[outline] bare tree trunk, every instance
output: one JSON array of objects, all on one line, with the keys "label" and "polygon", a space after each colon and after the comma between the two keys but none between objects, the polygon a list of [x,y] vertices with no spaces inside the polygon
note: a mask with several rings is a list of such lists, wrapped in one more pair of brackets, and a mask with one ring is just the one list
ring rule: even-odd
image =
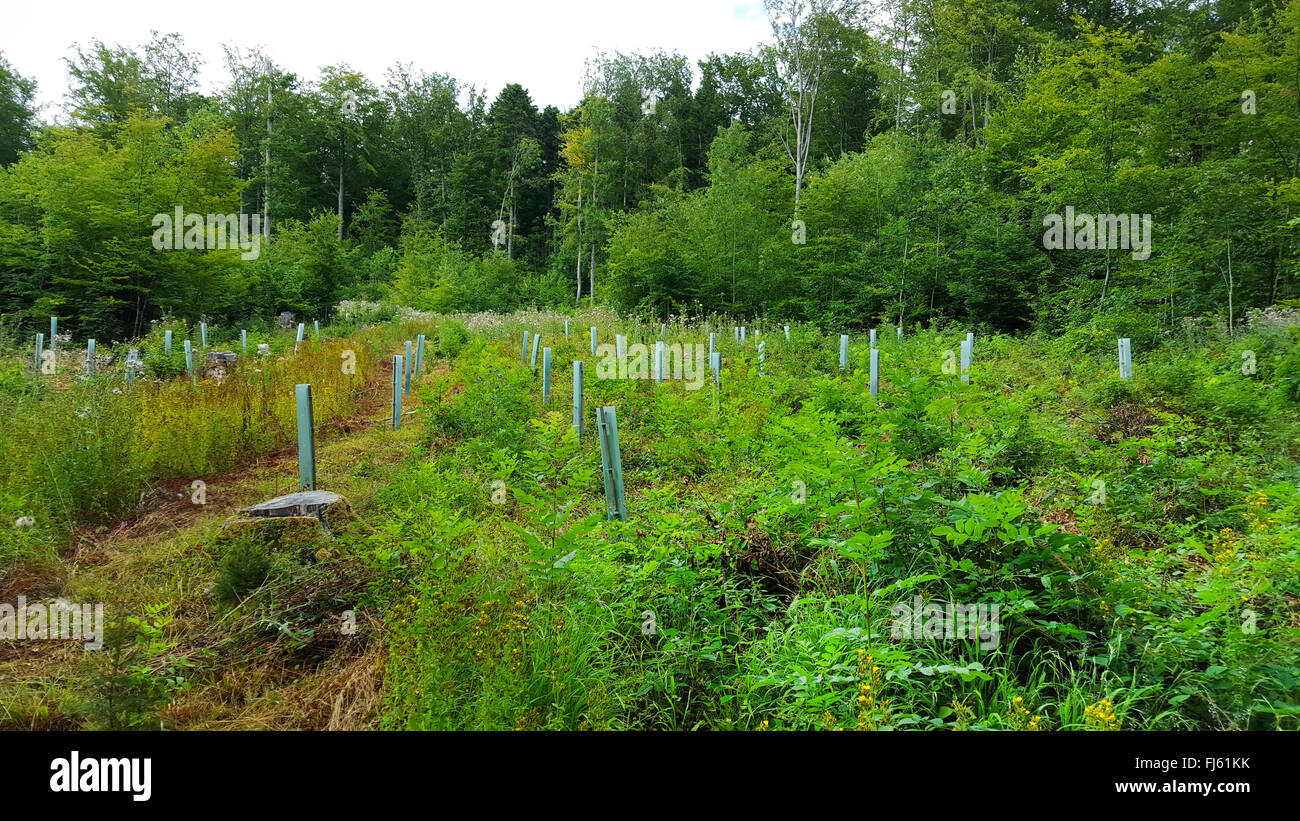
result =
[{"label": "bare tree trunk", "polygon": [[928,310],[930,315],[933,315],[935,296],[937,288],[939,268],[938,261],[940,258],[940,250],[941,222],[936,221],[935,267],[934,274],[931,285]]},{"label": "bare tree trunk", "polygon": [[343,240],[344,198],[344,168],[346,153],[346,138],[341,128],[340,138],[340,162],[338,178],[337,205],[338,227],[338,240],[341,245]]},{"label": "bare tree trunk", "polygon": [[972,88],[968,90],[968,104],[970,108],[971,120],[971,129],[972,145],[977,141],[977,109],[975,103],[974,90]]},{"label": "bare tree trunk", "polygon": [[1105,259],[1105,275],[1103,285],[1103,290],[1099,301],[1104,302],[1107,293],[1110,275],[1111,275],[1110,253],[1109,242],[1107,245]]},{"label": "bare tree trunk", "polygon": [[[1277,246],[1277,256],[1272,265],[1273,271],[1273,275],[1270,296],[1270,304],[1275,304],[1277,300],[1279,276],[1283,266],[1283,243],[1280,237]],[[1289,218],[1289,207],[1284,213],[1284,218]]]},{"label": "bare tree trunk", "polygon": [[272,119],[271,114],[273,74],[268,70],[267,87],[267,140],[264,155],[264,175],[263,216],[262,229],[264,242],[269,243],[270,233],[269,207],[270,193],[270,177],[271,171],[270,167],[271,157],[270,148],[272,136]]},{"label": "bare tree trunk", "polygon": [[581,298],[582,278],[581,272],[582,252],[582,179],[580,174],[579,179],[579,192],[577,210],[577,263],[576,276],[577,284],[576,303],[580,303]]},{"label": "bare tree trunk", "polygon": [[[905,20],[900,20],[903,24],[900,47],[899,78],[896,99],[896,118],[895,131],[896,135],[901,129],[901,112],[902,108],[901,101],[905,77],[905,66],[907,46],[907,33]],[[906,15],[901,2],[899,5],[900,17]]]},{"label": "bare tree trunk", "polygon": [[1231,259],[1231,238],[1229,238],[1227,248],[1227,270],[1228,292],[1228,327],[1230,336],[1234,334],[1235,329],[1234,314],[1234,302],[1233,298],[1234,284]]},{"label": "bare tree trunk", "polygon": [[732,237],[731,271],[732,277],[731,301],[733,308],[735,304],[736,294],[736,251],[737,247],[736,238],[736,229],[733,222]]},{"label": "bare tree trunk", "polygon": [[817,95],[827,45],[815,23],[821,17],[847,16],[855,4],[844,0],[765,0],[766,11],[778,45],[778,58],[785,99],[789,108],[788,117],[780,138],[794,166],[795,178],[794,219],[799,217],[803,179],[807,170]]},{"label": "bare tree trunk", "polygon": [[[589,303],[594,306],[595,257],[595,242],[591,242],[591,258],[589,268]],[[593,207],[598,207],[597,191],[599,162],[599,151],[597,146],[594,156],[593,179],[593,189],[591,199],[591,203]]]},{"label": "bare tree trunk", "polygon": [[903,321],[904,303],[905,283],[906,273],[905,268],[908,249],[908,238],[906,235],[903,252],[902,262],[900,266],[900,277],[899,308],[900,312],[899,319],[899,327],[901,327]]}]

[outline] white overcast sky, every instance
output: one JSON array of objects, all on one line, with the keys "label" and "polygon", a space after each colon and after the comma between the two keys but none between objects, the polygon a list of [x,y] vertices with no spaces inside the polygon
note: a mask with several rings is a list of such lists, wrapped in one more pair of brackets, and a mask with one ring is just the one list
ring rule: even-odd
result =
[{"label": "white overcast sky", "polygon": [[199,53],[205,61],[200,78],[201,91],[211,92],[226,82],[222,43],[264,48],[277,64],[313,81],[321,66],[346,63],[382,86],[385,69],[400,61],[428,71],[449,74],[464,83],[487,89],[490,101],[510,81],[524,84],[538,108],[552,104],[563,110],[580,102],[584,61],[601,51],[679,51],[693,63],[709,54],[749,50],[772,36],[760,0],[430,0],[260,0],[227,3],[178,0],[37,0],[11,3],[0,13],[0,49],[15,70],[37,80],[42,119],[64,119],[63,105],[68,79],[65,61],[74,43],[87,44],[97,38],[109,45],[142,46],[152,30],[181,33],[188,51]]}]

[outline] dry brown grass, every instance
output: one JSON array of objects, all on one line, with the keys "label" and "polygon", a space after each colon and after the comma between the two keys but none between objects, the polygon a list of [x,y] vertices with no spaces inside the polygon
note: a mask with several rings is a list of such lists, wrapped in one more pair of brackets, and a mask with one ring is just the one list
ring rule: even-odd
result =
[{"label": "dry brown grass", "polygon": [[1117,438],[1134,438],[1148,435],[1150,428],[1161,423],[1159,419],[1150,409],[1137,404],[1123,404],[1108,409],[1105,420],[1100,426],[1100,432],[1107,439],[1111,441]]},{"label": "dry brown grass", "polygon": [[[140,509],[110,525],[74,531],[57,564],[12,568],[0,578],[0,600],[64,596],[72,600],[105,601],[110,612],[166,601],[172,618],[167,637],[178,645],[155,665],[162,667],[183,655],[199,660],[189,688],[158,713],[168,729],[365,729],[372,726],[381,702],[385,657],[381,625],[362,622],[356,635],[344,636],[338,631],[337,604],[340,599],[355,601],[369,580],[363,564],[340,556],[296,584],[274,591],[272,606],[297,614],[294,629],[315,631],[312,639],[299,648],[258,626],[256,615],[217,607],[210,592],[218,567],[220,525],[239,508],[297,488],[296,448],[282,448],[206,478],[207,504],[192,504],[188,480],[166,482],[143,496]],[[82,726],[75,707],[86,696],[85,651],[77,642],[0,643],[0,729],[75,729]],[[386,470],[353,473],[358,464],[395,468],[421,433],[414,424],[395,432],[369,418],[387,411],[392,366],[369,368],[364,404],[355,418],[339,420],[317,432],[317,464],[323,487],[339,492],[363,510],[370,496],[384,485]],[[403,403],[407,410],[418,404],[414,391]]]}]

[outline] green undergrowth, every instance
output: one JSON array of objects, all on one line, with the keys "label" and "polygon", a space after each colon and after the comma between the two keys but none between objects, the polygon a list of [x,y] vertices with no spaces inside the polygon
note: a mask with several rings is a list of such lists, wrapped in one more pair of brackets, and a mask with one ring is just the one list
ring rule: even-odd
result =
[{"label": "green undergrowth", "polygon": [[[452,729],[1296,729],[1300,697],[1299,406],[1287,387],[1296,338],[1236,339],[1216,347],[1174,342],[1139,356],[1131,383],[1114,377],[1112,343],[980,337],[969,386],[944,368],[962,335],[913,329],[902,343],[882,337],[880,398],[869,397],[865,346],[853,346],[850,374],[838,371],[835,339],[797,330],[789,344],[769,333],[762,379],[752,341],[744,349],[723,333],[721,387],[598,378],[582,321],[565,343],[561,318],[489,325],[462,342],[450,370],[424,388],[423,458],[395,477],[377,500],[388,521],[365,550],[384,580],[374,592],[390,635],[383,727]],[[616,405],[630,522],[607,522],[593,407]],[[540,369],[520,362],[521,330],[540,328],[557,364],[551,406],[541,406]],[[928,605],[985,605],[984,633],[954,635]],[[586,360],[585,431],[579,440],[572,429],[570,362]],[[618,331],[652,346],[657,336],[626,323],[600,329],[602,341]],[[708,340],[702,329],[671,328],[669,341]],[[1256,372],[1241,372],[1244,350],[1255,351]]]},{"label": "green undergrowth", "polygon": [[[1300,399],[1292,389],[1300,341],[1294,330],[1219,340],[1162,340],[1135,351],[1135,378],[1117,379],[1112,339],[977,337],[969,385],[952,368],[963,331],[910,328],[902,341],[881,335],[879,397],[870,397],[867,346],[854,343],[847,371],[838,367],[836,338],[804,327],[765,329],[766,361],[714,317],[723,363],[720,379],[604,379],[586,328],[653,347],[659,328],[594,310],[569,319],[554,314],[470,315],[376,327],[286,356],[282,385],[363,338],[372,346],[359,361],[380,369],[405,337],[429,334],[428,373],[416,383],[400,432],[373,420],[322,443],[320,475],[348,498],[355,516],[328,539],[222,531],[215,512],[166,532],[113,536],[102,526],[46,568],[31,557],[57,543],[48,527],[5,531],[25,552],[5,566],[10,591],[114,603],[110,653],[41,649],[37,662],[3,655],[0,727],[764,730],[795,729],[1113,730],[1118,729],[1298,729],[1300,683]],[[140,445],[125,466],[150,479],[229,466],[232,454],[196,435],[189,447],[148,448],[194,426],[189,404],[199,400],[224,428],[241,428],[242,405],[203,385],[199,395],[120,412]],[[629,522],[608,521],[594,408],[616,406]],[[296,467],[289,461],[227,481],[205,472],[225,510],[295,487]],[[93,522],[138,490],[123,478],[122,488],[66,509],[65,520]],[[520,360],[525,328],[552,350],[552,397],[542,405],[541,368]],[[573,430],[572,362],[585,362],[583,433]],[[52,400],[20,373],[11,408]],[[667,326],[664,341],[708,344],[706,327]],[[4,486],[27,509],[38,486],[31,478]],[[975,631],[959,630],[957,607],[979,614]],[[150,390],[190,390],[182,377]],[[106,476],[107,456],[83,469]],[[144,412],[161,430],[140,434]]]}]

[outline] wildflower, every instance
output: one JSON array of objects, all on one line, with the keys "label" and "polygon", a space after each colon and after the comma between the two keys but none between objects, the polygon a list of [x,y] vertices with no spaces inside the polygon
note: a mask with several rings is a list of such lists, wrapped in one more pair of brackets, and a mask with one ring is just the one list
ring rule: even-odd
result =
[{"label": "wildflower", "polygon": [[859,680],[859,694],[855,700],[859,710],[855,730],[874,730],[885,724],[893,723],[887,701],[880,701],[877,696],[883,692],[884,680],[879,666],[873,664],[873,657],[860,650],[858,655],[857,676]]},{"label": "wildflower", "polygon": [[1091,728],[1102,730],[1119,730],[1121,722],[1115,715],[1113,704],[1106,698],[1094,705],[1085,706],[1085,723]]}]

